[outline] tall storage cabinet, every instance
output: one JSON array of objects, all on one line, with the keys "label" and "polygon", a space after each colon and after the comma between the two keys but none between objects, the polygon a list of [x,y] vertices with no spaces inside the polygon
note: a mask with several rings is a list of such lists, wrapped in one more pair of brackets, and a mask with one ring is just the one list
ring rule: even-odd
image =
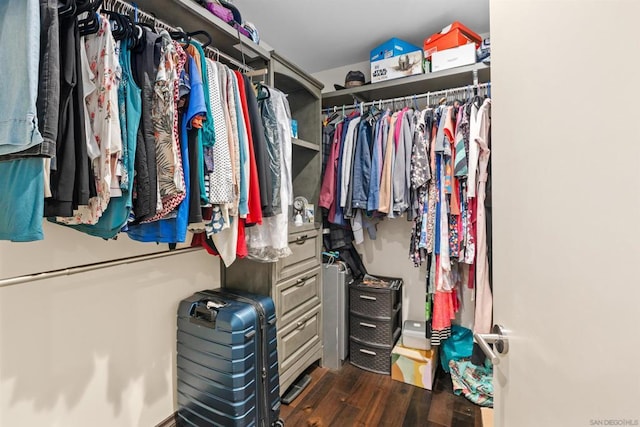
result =
[{"label": "tall storage cabinet", "polygon": [[[249,260],[238,260],[222,271],[222,282],[225,287],[245,290],[271,296],[276,304],[278,353],[280,376],[280,389],[283,394],[301,373],[313,363],[322,358],[322,288],[321,265],[321,234],[318,223],[311,222],[296,227],[290,218],[289,233],[289,246],[293,254],[275,263],[262,263]],[[292,156],[293,197],[302,196],[316,206],[320,187],[322,158],[321,147],[321,94],[322,84],[273,51],[271,55],[270,80],[275,87],[287,95],[292,116],[298,123],[298,138],[293,140]]]}]

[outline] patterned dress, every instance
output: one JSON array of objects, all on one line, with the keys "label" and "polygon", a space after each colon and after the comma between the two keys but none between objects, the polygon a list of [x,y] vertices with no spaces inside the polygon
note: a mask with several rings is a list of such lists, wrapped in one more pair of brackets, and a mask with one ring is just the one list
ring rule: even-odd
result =
[{"label": "patterned dress", "polygon": [[179,77],[186,61],[186,54],[179,43],[172,41],[168,33],[164,30],[161,34],[162,40],[162,48],[161,59],[155,83],[152,111],[152,121],[154,128],[154,137],[156,144],[156,157],[159,194],[162,205],[162,209],[144,223],[158,220],[173,212],[185,198],[186,194],[184,173],[178,135],[178,123]]}]

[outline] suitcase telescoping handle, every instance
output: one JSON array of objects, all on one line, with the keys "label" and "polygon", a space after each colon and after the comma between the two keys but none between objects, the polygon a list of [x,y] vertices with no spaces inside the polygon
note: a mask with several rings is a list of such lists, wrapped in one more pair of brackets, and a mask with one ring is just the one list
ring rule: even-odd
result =
[{"label": "suitcase telescoping handle", "polygon": [[211,328],[215,328],[215,324],[219,308],[226,306],[226,302],[220,300],[207,298],[199,301],[193,304],[190,313],[192,323],[194,323]]}]

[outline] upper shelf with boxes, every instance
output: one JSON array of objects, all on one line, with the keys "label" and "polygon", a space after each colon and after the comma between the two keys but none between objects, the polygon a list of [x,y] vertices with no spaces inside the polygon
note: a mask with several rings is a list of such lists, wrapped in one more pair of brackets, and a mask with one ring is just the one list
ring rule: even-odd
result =
[{"label": "upper shelf with boxes", "polygon": [[416,94],[473,84],[477,75],[477,83],[487,83],[490,79],[489,39],[483,39],[477,34],[457,21],[425,39],[422,48],[399,39],[393,38],[371,50],[370,57],[370,83],[350,87],[323,94],[323,108],[363,101],[371,101],[396,97],[410,96]]}]

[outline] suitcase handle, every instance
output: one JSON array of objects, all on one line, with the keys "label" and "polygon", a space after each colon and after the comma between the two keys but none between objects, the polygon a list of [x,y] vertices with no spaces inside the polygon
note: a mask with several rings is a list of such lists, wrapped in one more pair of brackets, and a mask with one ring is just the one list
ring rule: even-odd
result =
[{"label": "suitcase handle", "polygon": [[227,303],[223,301],[215,299],[203,299],[192,305],[192,308],[190,313],[192,322],[200,324],[209,327],[215,327],[215,323],[219,308],[226,307]]}]

